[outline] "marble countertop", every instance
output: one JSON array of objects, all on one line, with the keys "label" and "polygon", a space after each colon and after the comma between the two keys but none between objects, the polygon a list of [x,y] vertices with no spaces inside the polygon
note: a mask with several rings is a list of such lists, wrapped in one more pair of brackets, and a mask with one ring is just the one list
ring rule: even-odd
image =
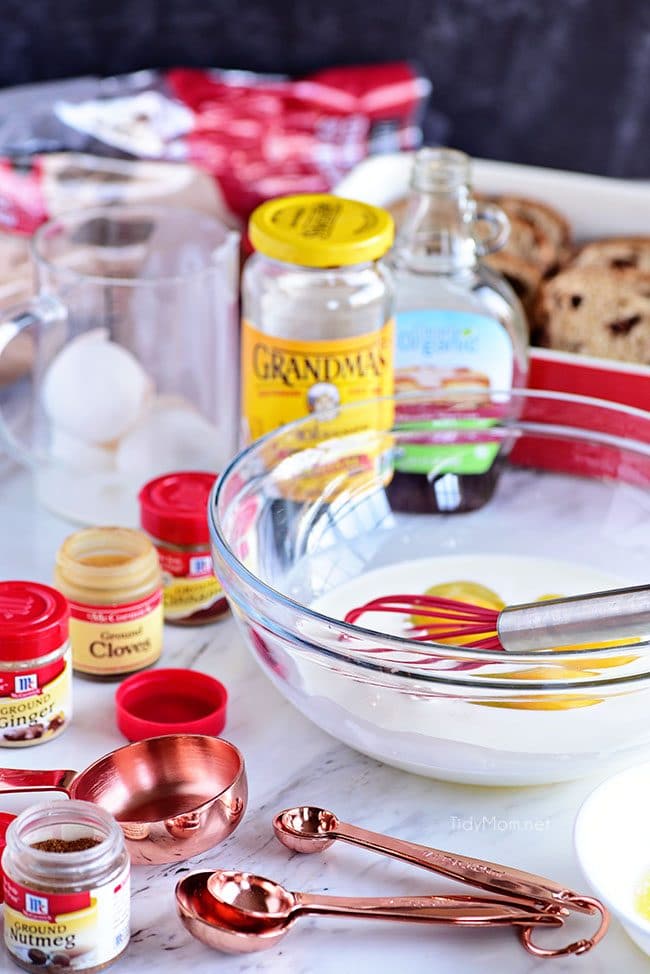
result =
[{"label": "marble countertop", "polygon": [[[231,696],[225,736],[245,754],[250,784],[249,808],[239,830],[221,845],[185,864],[133,868],[132,940],[125,956],[113,969],[120,974],[168,974],[180,970],[196,974],[260,972],[279,974],[380,974],[398,969],[445,974],[474,970],[520,974],[540,970],[609,974],[615,969],[630,974],[647,971],[649,963],[615,921],[604,942],[589,955],[541,962],[524,953],[511,931],[460,930],[325,919],[301,920],[277,949],[235,958],[216,954],[187,935],[175,913],[173,890],[177,878],[193,868],[238,867],[272,877],[293,889],[356,895],[413,895],[459,889],[443,879],[340,843],[321,855],[292,855],[273,838],[271,821],[275,811],[299,803],[323,804],[351,823],[448,850],[488,858],[542,874],[586,892],[573,849],[573,821],[580,803],[598,782],[598,777],[571,784],[521,789],[489,789],[446,784],[400,772],[350,750],[310,724],[279,695],[248,654],[231,619],[209,627],[189,630],[166,628],[164,665],[193,667],[215,675],[227,685]],[[0,576],[50,581],[55,549],[72,527],[37,507],[27,475],[15,471],[0,482]],[[46,746],[1,752],[0,760],[5,766],[82,768],[102,754],[125,743],[114,723],[113,700],[115,686],[75,679],[75,718],[68,732]],[[25,798],[4,796],[3,807],[14,811]],[[0,971],[14,968],[0,947]]]}]

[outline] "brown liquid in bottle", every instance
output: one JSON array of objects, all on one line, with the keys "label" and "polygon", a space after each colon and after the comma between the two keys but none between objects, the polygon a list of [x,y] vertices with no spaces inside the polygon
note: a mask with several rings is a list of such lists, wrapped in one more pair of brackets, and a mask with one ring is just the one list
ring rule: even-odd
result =
[{"label": "brown liquid in bottle", "polygon": [[411,513],[463,513],[479,509],[492,497],[497,484],[502,463],[498,458],[485,473],[468,475],[449,473],[442,474],[431,479],[422,474],[407,473],[396,471],[386,491],[391,508],[396,511]]}]

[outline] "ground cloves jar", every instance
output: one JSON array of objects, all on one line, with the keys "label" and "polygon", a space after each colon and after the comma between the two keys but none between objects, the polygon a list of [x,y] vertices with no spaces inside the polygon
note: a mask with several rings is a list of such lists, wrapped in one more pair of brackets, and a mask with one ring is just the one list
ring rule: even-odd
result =
[{"label": "ground cloves jar", "polygon": [[21,967],[32,972],[94,972],[106,967],[122,954],[129,942],[130,900],[130,862],[120,827],[106,811],[89,802],[64,800],[28,808],[12,822],[6,833],[6,847],[2,857],[4,901],[4,940],[9,955]]},{"label": "ground cloves jar", "polygon": [[190,471],[167,474],[148,482],[139,494],[141,526],[148,534],[157,550],[163,575],[165,622],[181,625],[199,625],[214,622],[228,612],[228,604],[220,584],[214,574],[211,554],[207,512],[210,493],[216,480],[216,475],[212,473]]},{"label": "ground cloves jar", "polygon": [[70,602],[70,632],[73,666],[76,672],[92,677],[113,679],[148,667],[159,659],[163,640],[162,578],[156,550],[144,533],[134,529],[109,527],[83,529],[68,537],[56,554],[55,584]]},{"label": "ground cloves jar", "polygon": [[72,677],[70,644],[68,636],[69,612],[66,600],[61,593],[48,586],[29,581],[1,581],[0,586],[0,746],[17,747],[42,743],[60,734],[67,726],[71,718]]}]

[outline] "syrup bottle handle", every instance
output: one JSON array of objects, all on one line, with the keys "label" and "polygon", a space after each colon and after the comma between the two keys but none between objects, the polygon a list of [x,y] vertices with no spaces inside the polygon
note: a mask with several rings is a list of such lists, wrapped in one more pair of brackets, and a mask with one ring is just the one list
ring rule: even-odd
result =
[{"label": "syrup bottle handle", "polygon": [[480,203],[476,209],[474,219],[475,229],[478,230],[477,224],[487,224],[487,232],[474,233],[476,252],[479,257],[485,256],[503,247],[510,234],[510,222],[504,211],[496,205],[487,203]]}]

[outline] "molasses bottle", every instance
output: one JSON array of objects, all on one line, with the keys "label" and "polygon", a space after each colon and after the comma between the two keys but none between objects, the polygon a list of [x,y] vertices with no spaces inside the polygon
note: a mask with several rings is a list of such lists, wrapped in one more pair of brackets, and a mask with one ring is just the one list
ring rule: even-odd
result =
[{"label": "molasses bottle", "polygon": [[426,148],[416,154],[411,179],[411,193],[396,243],[388,258],[396,283],[396,327],[395,390],[400,396],[396,412],[397,440],[394,477],[387,490],[393,509],[412,512],[463,512],[481,507],[492,495],[506,448],[496,429],[507,407],[508,391],[526,384],[528,331],[523,307],[505,279],[481,263],[481,256],[503,245],[509,232],[507,217],[497,207],[482,204],[479,211],[471,193],[471,161],[464,153],[446,148]]}]

